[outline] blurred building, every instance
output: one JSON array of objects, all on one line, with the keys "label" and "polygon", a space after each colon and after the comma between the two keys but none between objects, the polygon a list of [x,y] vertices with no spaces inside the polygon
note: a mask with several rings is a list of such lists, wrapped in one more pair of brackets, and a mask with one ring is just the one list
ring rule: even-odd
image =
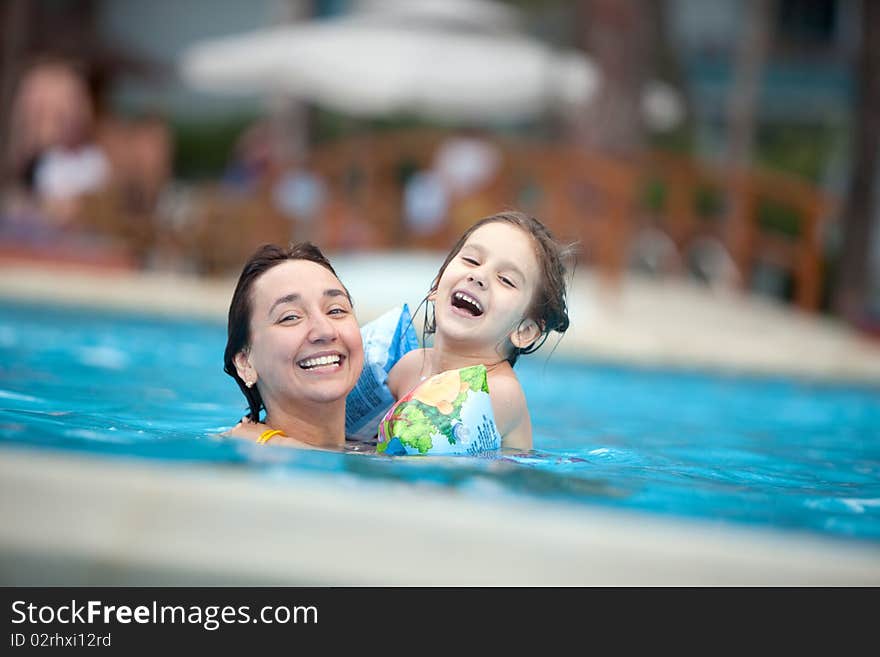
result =
[{"label": "blurred building", "polygon": [[[181,53],[195,41],[312,17],[328,17],[353,11],[357,0],[255,0],[245,3],[234,0],[56,0],[52,2],[9,1],[0,8],[7,36],[4,53],[4,86],[7,102],[17,66],[44,48],[81,56],[89,64],[96,100],[123,114],[162,113],[174,126],[176,142],[176,174],[220,175],[236,139],[253,120],[278,108],[269,97],[202,94],[186,86],[175,73]],[[756,114],[759,148],[756,164],[786,170],[842,197],[849,174],[849,135],[854,94],[854,60],[859,47],[858,28],[862,0],[777,0],[773,6],[771,46],[762,73]],[[679,86],[687,99],[690,154],[709,162],[721,159],[726,149],[730,92],[735,79],[735,52],[747,27],[746,3],[741,0],[668,0],[662,4],[664,46],[672,57],[657,63],[656,75]],[[576,31],[584,27],[574,18],[579,3],[508,1],[524,14],[523,28],[549,42],[568,45],[578,42]],[[197,138],[188,139],[187,130],[198,130]],[[880,262],[880,237],[874,258]],[[833,227],[825,239],[835,242]]]},{"label": "blurred building", "polygon": [[[6,3],[4,22],[11,31],[13,6],[23,4],[23,17],[17,22],[24,35],[17,37],[20,58],[48,47],[90,58],[96,86],[100,86],[101,96],[117,109],[130,112],[161,111],[171,117],[207,120],[265,111],[267,99],[230,95],[207,95],[188,88],[174,74],[180,53],[197,40],[247,31],[287,21],[340,14],[357,6],[352,0],[255,0],[246,4],[232,0],[161,0],[145,3],[134,0],[61,0],[51,3]],[[858,47],[859,0],[779,0],[775,9],[773,46],[764,74],[758,113],[760,125],[793,124],[831,131],[845,129],[853,96],[852,63]],[[711,158],[723,150],[729,90],[733,81],[733,54],[744,29],[744,3],[739,0],[669,0],[665,6],[666,34],[688,96],[699,156]],[[518,3],[530,20],[523,27],[557,43],[572,39],[574,3]],[[819,177],[822,183],[836,184],[844,174],[834,172],[844,165],[838,142],[831,145],[828,169]],[[148,62],[163,75],[142,75],[145,66],[123,65],[135,61]],[[541,12],[566,16],[570,19],[551,22],[541,19]]]},{"label": "blurred building", "polygon": [[[114,54],[119,61],[139,55],[171,72],[184,49],[196,40],[240,32],[307,17],[325,17],[346,12],[357,4],[349,0],[256,0],[244,4],[233,0],[159,0],[147,3],[130,0],[60,0],[56,2],[24,3],[23,35],[16,39],[22,49],[33,52],[50,46],[60,32],[64,38],[50,47],[91,57],[98,52],[103,60]],[[858,43],[859,0],[777,0],[773,52],[767,67],[760,109],[762,119],[801,122],[821,122],[845,119],[852,92],[851,67]],[[723,121],[726,93],[732,81],[731,55],[742,33],[744,14],[742,0],[668,0],[665,13],[669,38],[684,72],[697,122],[709,126],[702,134],[708,146],[716,141],[710,127]],[[128,108],[161,107],[169,112],[209,116],[242,108],[259,109],[259,99],[204,96],[185,88],[171,73],[163,79],[144,80],[132,70],[120,70],[112,88],[112,102]],[[518,3],[534,23],[523,27],[534,32],[540,30],[546,39],[569,40],[573,21],[549,23],[538,16],[542,11],[571,14],[576,3]],[[4,5],[4,23],[10,27],[13,1]],[[28,25],[42,32],[55,25],[55,34],[29,35]]]}]

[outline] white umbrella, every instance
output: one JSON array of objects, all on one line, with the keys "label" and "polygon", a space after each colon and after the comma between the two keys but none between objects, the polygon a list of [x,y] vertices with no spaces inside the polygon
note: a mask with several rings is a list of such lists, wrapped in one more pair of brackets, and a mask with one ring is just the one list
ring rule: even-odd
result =
[{"label": "white umbrella", "polygon": [[518,119],[532,117],[557,106],[587,103],[597,86],[598,76],[589,59],[579,52],[557,52],[537,40],[504,31],[450,29],[449,25],[426,26],[425,15],[379,12],[330,20],[304,22],[198,43],[185,53],[181,66],[182,78],[198,89],[226,93],[284,93],[353,115],[380,115],[405,111],[448,120]]},{"label": "white umbrella", "polygon": [[511,32],[520,29],[523,22],[521,12],[512,6],[492,0],[354,0],[353,9],[356,13],[391,21],[400,24],[418,24],[434,27],[441,25],[471,29],[475,28],[485,32]]}]

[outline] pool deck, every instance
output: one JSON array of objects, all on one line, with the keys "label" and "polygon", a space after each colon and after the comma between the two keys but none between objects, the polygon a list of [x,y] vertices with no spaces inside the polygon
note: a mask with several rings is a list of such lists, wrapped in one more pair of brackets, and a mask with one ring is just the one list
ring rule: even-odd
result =
[{"label": "pool deck", "polygon": [[[4,585],[336,585],[765,586],[880,586],[880,550],[875,543],[826,539],[810,534],[746,528],[512,497],[481,499],[435,487],[323,477],[293,472],[281,479],[229,466],[156,462],[4,447],[0,451],[0,581]],[[572,326],[552,357],[764,374],[787,374],[814,379],[880,383],[880,345],[831,320],[804,315],[770,301],[732,293],[718,294],[695,284],[627,277],[617,295],[608,295],[589,272],[580,272],[573,281],[570,303]],[[224,321],[235,280],[204,281],[182,275],[37,267],[21,263],[0,265],[0,299],[146,312]],[[341,277],[351,290],[362,323],[405,300],[414,309],[441,260],[440,254],[331,257]],[[395,499],[393,509],[374,500]]]},{"label": "pool deck", "polygon": [[0,582],[6,585],[80,585],[524,586],[880,586],[880,548],[806,535],[723,527],[713,522],[691,523],[646,514],[610,512],[595,508],[511,497],[481,499],[427,486],[332,478],[296,473],[280,478],[229,468],[101,458],[41,451],[0,449]]}]

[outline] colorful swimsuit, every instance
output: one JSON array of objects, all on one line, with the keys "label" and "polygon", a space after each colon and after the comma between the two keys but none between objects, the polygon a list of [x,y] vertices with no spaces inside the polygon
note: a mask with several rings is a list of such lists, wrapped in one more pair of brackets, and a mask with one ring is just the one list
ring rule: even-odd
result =
[{"label": "colorful swimsuit", "polygon": [[428,378],[399,400],[385,415],[379,426],[377,452],[392,455],[428,454],[437,455],[473,455],[500,450],[501,438],[494,419],[489,393],[486,368],[483,364],[459,369],[446,371]]}]

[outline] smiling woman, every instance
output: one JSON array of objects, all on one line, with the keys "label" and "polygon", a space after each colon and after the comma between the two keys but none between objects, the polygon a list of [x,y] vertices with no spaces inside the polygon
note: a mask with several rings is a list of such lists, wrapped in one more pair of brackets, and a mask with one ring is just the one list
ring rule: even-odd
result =
[{"label": "smiling woman", "polygon": [[261,425],[241,423],[227,435],[294,446],[318,448],[342,448],[345,443],[345,403],[363,368],[363,344],[349,294],[326,258],[317,247],[309,243],[301,243],[284,248],[268,244],[257,250],[245,265],[239,278],[229,310],[227,343],[224,356],[224,371],[235,379],[249,404],[248,421],[261,422],[261,411],[266,410]]}]

